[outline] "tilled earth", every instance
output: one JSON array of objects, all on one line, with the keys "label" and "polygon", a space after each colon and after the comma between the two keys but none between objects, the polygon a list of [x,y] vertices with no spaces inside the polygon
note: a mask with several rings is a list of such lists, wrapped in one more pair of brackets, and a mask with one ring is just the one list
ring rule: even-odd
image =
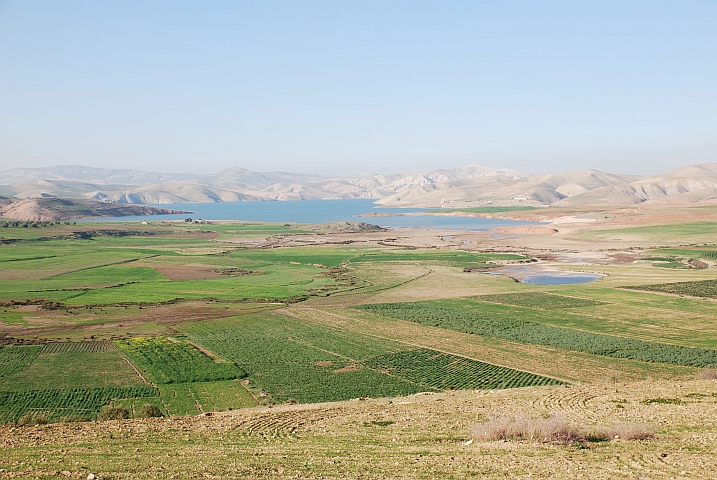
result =
[{"label": "tilled earth", "polygon": [[[207,416],[17,427],[0,426],[0,478],[88,478],[89,473],[99,478],[599,478],[717,478],[717,380],[685,380],[665,382],[607,383],[568,387],[541,387],[496,391],[461,391],[388,399],[362,399],[330,404],[273,406],[232,411]],[[571,445],[557,445],[526,441],[472,442],[471,430],[474,425],[495,416],[512,416],[518,414],[533,416],[559,415],[583,427],[646,423],[655,426],[658,434],[653,439],[633,441],[620,440]]]}]

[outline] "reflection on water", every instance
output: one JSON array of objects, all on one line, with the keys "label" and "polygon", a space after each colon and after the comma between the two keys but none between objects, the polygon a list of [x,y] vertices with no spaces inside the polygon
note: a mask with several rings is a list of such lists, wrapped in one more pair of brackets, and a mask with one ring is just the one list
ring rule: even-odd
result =
[{"label": "reflection on water", "polygon": [[496,270],[483,272],[494,275],[503,275],[508,276],[522,283],[537,285],[556,285],[577,284],[593,282],[603,277],[605,275],[579,272],[575,272],[559,270],[554,270],[549,267],[541,265],[516,265]]}]

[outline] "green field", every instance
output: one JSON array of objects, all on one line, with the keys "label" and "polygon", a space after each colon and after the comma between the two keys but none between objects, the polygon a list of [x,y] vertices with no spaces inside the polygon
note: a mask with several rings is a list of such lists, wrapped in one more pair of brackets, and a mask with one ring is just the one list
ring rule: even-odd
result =
[{"label": "green field", "polygon": [[94,419],[101,407],[109,404],[113,400],[126,398],[153,397],[157,395],[157,389],[148,386],[130,387],[71,388],[31,390],[0,392],[0,422],[5,423],[17,421],[30,412],[44,415],[48,421],[59,421],[67,419],[88,421]]},{"label": "green field", "polygon": [[472,297],[475,300],[485,302],[526,307],[544,310],[550,310],[568,308],[586,307],[606,304],[606,302],[558,295],[540,292],[525,292],[527,293],[504,294],[484,295]]},{"label": "green field", "polygon": [[573,350],[593,354],[651,362],[656,362],[699,367],[717,365],[717,350],[665,344],[552,326],[535,322],[526,321],[519,316],[498,316],[482,312],[480,308],[452,308],[430,303],[395,303],[366,305],[357,308],[377,314],[428,325],[484,336],[500,338],[517,342],[555,347],[566,350]]},{"label": "green field", "polygon": [[162,338],[147,338],[141,337],[114,343],[130,359],[135,366],[146,372],[152,382],[156,384],[162,384],[196,382],[207,382],[243,378],[247,374],[234,365],[227,362],[213,359],[201,352],[195,347],[184,342],[176,340],[172,341]]},{"label": "green field", "polygon": [[183,328],[192,340],[233,361],[249,374],[249,379],[278,402],[294,400],[302,403],[345,400],[360,397],[380,397],[405,395],[427,390],[439,390],[452,387],[469,388],[497,388],[560,383],[548,378],[425,349],[415,349],[399,343],[303,322],[279,314],[267,314],[262,316],[227,319],[220,322],[206,322],[188,325]]},{"label": "green field", "polygon": [[[274,404],[328,402],[365,398],[393,397],[456,389],[489,390],[560,384],[590,375],[574,373],[582,364],[604,373],[617,368],[643,379],[650,371],[682,373],[717,363],[714,303],[676,295],[711,296],[715,281],[710,268],[666,271],[666,263],[711,257],[712,247],[653,250],[634,265],[599,266],[604,279],[591,285],[527,286],[500,276],[476,274],[470,270],[498,267],[506,263],[528,263],[530,256],[524,252],[479,251],[348,243],[270,248],[260,246],[268,237],[316,233],[310,226],[225,222],[207,225],[153,222],[141,226],[131,223],[0,227],[0,335],[6,345],[0,346],[0,420],[13,423],[26,415],[40,415],[48,420],[93,419],[104,405],[122,406],[136,416],[147,402],[157,406],[165,416],[192,415]],[[683,225],[680,231],[699,233],[696,226]],[[562,358],[556,367],[548,357]],[[398,321],[410,321],[412,331]],[[313,305],[329,306],[315,311]]]},{"label": "green field", "polygon": [[[29,238],[24,229],[10,228],[9,233],[21,233],[14,243],[0,246],[0,301],[24,300],[61,302],[72,306],[129,304],[166,302],[181,299],[191,300],[214,299],[229,301],[295,301],[330,292],[371,285],[353,277],[339,278],[327,272],[325,267],[382,262],[405,262],[448,265],[462,267],[487,267],[497,265],[489,262],[524,258],[513,254],[478,254],[463,252],[407,251],[399,248],[361,249],[346,247],[297,247],[270,249],[248,249],[239,245],[216,241],[212,236],[193,230],[195,237],[187,234],[188,226],[163,226],[144,232],[102,228],[97,224],[96,229],[72,233],[78,227],[64,226],[56,236]],[[220,224],[203,227],[211,228],[213,233],[241,238],[254,236],[304,232],[295,228],[265,224]],[[160,273],[163,266],[209,269],[219,274],[236,269],[250,271],[250,275],[213,275],[219,278],[205,278],[173,280]]]},{"label": "green field", "polygon": [[682,295],[696,297],[710,298],[712,299],[717,298],[717,280],[702,280],[704,281],[680,282],[647,285],[631,286],[625,286],[626,289],[651,292],[666,293],[676,295]]}]

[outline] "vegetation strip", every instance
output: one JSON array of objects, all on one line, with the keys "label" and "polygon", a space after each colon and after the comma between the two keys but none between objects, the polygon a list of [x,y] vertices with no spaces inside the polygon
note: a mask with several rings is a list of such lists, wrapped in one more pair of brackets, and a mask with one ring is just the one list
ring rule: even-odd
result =
[{"label": "vegetation strip", "polygon": [[155,384],[162,384],[232,380],[245,377],[246,373],[236,366],[227,362],[217,362],[190,344],[180,341],[171,341],[164,338],[148,337],[141,337],[129,340],[114,342],[118,349],[128,356],[133,363],[146,373]]},{"label": "vegetation strip", "polygon": [[155,397],[160,393],[156,388],[148,386],[126,387],[80,388],[31,390],[16,392],[0,392],[0,422],[4,423],[17,421],[29,412],[41,413],[49,420],[73,419],[80,418],[87,420],[93,419],[100,409],[114,399],[149,397]]},{"label": "vegetation strip", "polygon": [[699,281],[680,282],[659,284],[619,287],[624,289],[641,291],[665,293],[677,295],[682,295],[694,297],[710,298],[717,299],[717,280],[703,280]]},{"label": "vegetation strip", "polygon": [[563,383],[558,380],[428,349],[411,347],[393,341],[319,325],[306,324],[299,320],[279,314],[266,315],[188,324],[182,327],[193,341],[236,363],[249,373],[249,381],[270,394],[275,402],[296,401],[304,403],[335,401],[363,397],[381,397],[407,395],[429,390],[437,391],[451,388],[496,389],[535,385],[550,385]]},{"label": "vegetation strip", "polygon": [[389,317],[410,321],[424,325],[450,329],[461,332],[505,339],[521,343],[536,344],[612,357],[689,366],[704,367],[717,364],[717,350],[679,346],[613,336],[547,325],[510,318],[488,316],[481,313],[436,306],[426,303],[386,303],[358,306],[354,308]]},{"label": "vegetation strip", "polygon": [[420,385],[439,390],[452,389],[499,389],[543,385],[555,385],[564,383],[558,380],[508,368],[494,365],[425,348],[418,348],[369,358],[363,363],[368,367],[381,371],[386,371],[393,375],[406,379]]},{"label": "vegetation strip", "polygon": [[545,310],[586,307],[591,306],[606,305],[607,303],[602,301],[551,294],[540,292],[526,292],[524,293],[515,293],[484,295],[469,297],[475,300],[493,303],[527,307]]},{"label": "vegetation strip", "polygon": [[30,346],[0,346],[0,379],[2,379],[27,368],[41,352],[44,346],[34,345]]}]

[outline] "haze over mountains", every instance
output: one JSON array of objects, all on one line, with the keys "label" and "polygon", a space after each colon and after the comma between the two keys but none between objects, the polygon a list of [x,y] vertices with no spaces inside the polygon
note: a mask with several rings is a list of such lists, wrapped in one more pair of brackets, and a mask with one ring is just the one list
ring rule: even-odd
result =
[{"label": "haze over mountains", "polygon": [[354,177],[334,177],[315,174],[300,174],[281,172],[255,172],[240,168],[231,168],[215,174],[203,175],[157,173],[122,169],[102,169],[78,166],[60,166],[44,168],[16,168],[0,172],[0,194],[22,198],[53,197],[81,198],[128,204],[153,204],[318,199],[375,199],[379,204],[394,206],[436,205],[453,202],[571,206],[590,205],[626,205],[644,203],[717,202],[717,162],[683,167],[656,175],[616,175],[588,169],[545,175],[536,175],[505,169],[496,169],[475,165],[452,169],[440,169],[404,174],[365,174]]}]

